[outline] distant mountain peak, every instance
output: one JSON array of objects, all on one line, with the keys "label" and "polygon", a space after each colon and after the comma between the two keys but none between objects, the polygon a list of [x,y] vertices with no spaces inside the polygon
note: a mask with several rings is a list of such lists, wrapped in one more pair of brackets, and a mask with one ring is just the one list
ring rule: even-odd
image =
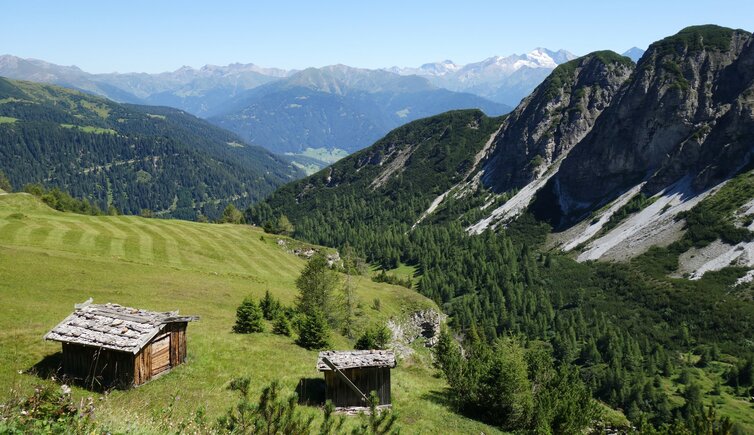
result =
[{"label": "distant mountain peak", "polygon": [[642,49],[635,46],[625,51],[622,55],[628,57],[634,61],[635,63],[639,61],[639,59],[644,55],[645,51],[645,50]]}]

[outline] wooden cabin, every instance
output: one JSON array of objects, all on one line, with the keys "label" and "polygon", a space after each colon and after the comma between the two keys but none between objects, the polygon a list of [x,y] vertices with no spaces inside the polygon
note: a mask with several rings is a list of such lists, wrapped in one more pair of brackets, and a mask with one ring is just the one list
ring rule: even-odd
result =
[{"label": "wooden cabin", "polygon": [[88,386],[103,388],[115,387],[124,388],[140,385],[167,372],[172,368],[186,361],[186,331],[188,322],[199,319],[195,316],[179,316],[177,312],[152,312],[110,303],[104,304],[92,304],[91,300],[75,306],[75,311],[44,336],[45,340],[62,342],[62,368],[65,375]]},{"label": "wooden cabin", "polygon": [[372,391],[376,392],[379,399],[379,406],[391,406],[391,389],[390,370],[396,366],[396,361],[394,352],[386,350],[356,350],[352,351],[328,351],[320,352],[317,364],[318,371],[324,372],[325,379],[326,399],[331,401],[338,408],[363,407],[368,406],[366,400]]}]

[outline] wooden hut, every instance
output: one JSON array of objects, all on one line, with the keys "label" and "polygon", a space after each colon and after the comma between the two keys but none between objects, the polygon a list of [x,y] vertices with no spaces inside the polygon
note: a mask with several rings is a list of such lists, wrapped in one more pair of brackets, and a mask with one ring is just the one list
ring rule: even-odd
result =
[{"label": "wooden hut", "polygon": [[337,408],[360,407],[368,406],[366,400],[371,391],[375,391],[379,399],[379,406],[391,406],[391,392],[390,369],[396,366],[396,360],[393,352],[386,350],[357,350],[353,351],[328,351],[320,352],[317,364],[318,370],[324,372],[326,388],[326,399],[330,400]]},{"label": "wooden hut", "polygon": [[45,335],[44,339],[62,342],[62,367],[65,375],[90,386],[127,388],[144,383],[167,372],[172,368],[184,362],[186,357],[186,330],[188,322],[199,319],[195,316],[179,316],[177,312],[152,312],[109,303],[105,304],[92,304],[90,298],[86,303],[75,305],[75,311]]}]

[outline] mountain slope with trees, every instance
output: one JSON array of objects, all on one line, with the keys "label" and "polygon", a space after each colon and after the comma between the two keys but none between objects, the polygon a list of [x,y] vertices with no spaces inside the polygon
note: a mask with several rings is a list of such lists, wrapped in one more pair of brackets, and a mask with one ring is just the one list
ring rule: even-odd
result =
[{"label": "mountain slope with trees", "polygon": [[262,148],[245,144],[236,136],[176,109],[118,104],[105,99],[58,87],[4,79],[0,79],[0,166],[16,190],[29,183],[40,183],[49,187],[59,187],[76,197],[85,198],[105,211],[110,205],[126,214],[137,214],[147,208],[161,215],[195,219],[199,213],[215,219],[226,204],[231,202],[244,207],[261,199],[280,185],[301,175],[297,169]]},{"label": "mountain slope with trees", "polygon": [[[550,362],[561,370],[557,377],[570,379],[568,372],[580,375],[552,392],[578,392],[582,381],[592,396],[623,412],[643,432],[697,433],[706,423],[730,428],[729,417],[742,434],[754,429],[750,417],[741,413],[754,382],[745,374],[754,354],[748,337],[754,314],[747,268],[727,263],[692,280],[667,276],[677,267],[681,253],[694,246],[700,248],[716,240],[750,242],[751,177],[744,157],[751,155],[747,63],[752,38],[745,32],[706,26],[686,29],[675,36],[652,45],[634,71],[633,61],[613,53],[599,52],[563,65],[507,118],[490,119],[477,112],[455,112],[410,123],[364,150],[315,175],[283,187],[264,202],[246,211],[248,220],[261,224],[286,216],[294,225],[296,237],[333,246],[348,246],[389,270],[403,263],[416,268],[419,292],[435,300],[451,317],[451,326],[464,339],[460,345],[451,340],[439,358],[452,387],[449,396],[460,412],[511,429],[557,428],[571,425],[553,413],[543,420],[536,411],[538,401],[557,400],[518,395],[529,385],[546,389]],[[607,215],[601,207],[615,199],[616,186],[631,187],[636,181],[633,173],[650,173],[649,189],[670,185],[689,173],[697,177],[699,187],[730,180],[705,197],[690,189],[681,199],[697,198],[680,214],[668,205],[682,229],[680,241],[665,248],[657,247],[622,263],[580,262],[552,247],[552,215],[559,205],[585,205],[573,219],[588,228]],[[687,127],[686,109],[705,111],[716,98],[730,102],[708,127],[721,135],[706,139]],[[702,147],[686,140],[677,151],[655,160],[646,158],[646,142],[625,140],[626,135],[655,137],[657,145],[675,147],[670,136],[687,134]],[[538,160],[545,170],[524,172],[507,180],[497,179],[495,171],[507,167],[522,170],[505,159]],[[626,207],[615,206],[620,220],[653,207],[651,200],[626,194]],[[633,93],[653,88],[655,82],[644,79],[670,59],[682,69],[666,66],[655,83],[664,91],[634,100]],[[466,230],[507,205],[513,211],[505,220],[492,220],[471,235]],[[505,372],[520,374],[496,394],[483,387],[500,381]],[[651,121],[664,127],[645,129],[646,116],[640,107],[657,107]],[[413,154],[422,149],[439,160],[430,165]],[[504,349],[521,357],[498,360],[493,349]],[[601,149],[616,150],[635,159],[615,159]],[[494,419],[499,415],[516,416],[514,427]],[[522,397],[523,408],[510,408],[512,397]],[[631,173],[613,170],[632,161]],[[521,341],[505,342],[511,333]],[[639,101],[639,109],[624,102]]]}]

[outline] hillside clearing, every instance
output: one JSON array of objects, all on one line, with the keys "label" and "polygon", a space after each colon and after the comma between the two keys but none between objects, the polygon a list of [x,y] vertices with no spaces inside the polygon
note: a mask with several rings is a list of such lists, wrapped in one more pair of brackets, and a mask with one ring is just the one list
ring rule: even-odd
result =
[{"label": "hillside clearing", "polygon": [[[291,338],[265,333],[240,336],[231,332],[236,306],[248,293],[260,299],[267,289],[285,304],[292,304],[296,294],[294,281],[305,262],[260,230],[245,226],[204,224],[133,217],[92,217],[52,211],[28,194],[12,194],[0,196],[0,303],[6,308],[0,322],[0,388],[27,390],[41,379],[29,373],[55,362],[60,345],[42,341],[42,335],[71,312],[73,305],[91,297],[97,302],[112,302],[154,310],[180,309],[181,313],[199,315],[202,320],[188,327],[188,362],[161,378],[130,391],[114,391],[96,401],[98,419],[114,430],[156,431],[155,416],[175,398],[174,416],[181,417],[203,405],[212,420],[235,402],[225,388],[232,377],[249,375],[256,393],[271,380],[280,379],[287,391],[292,391],[301,379],[321,379],[315,368],[316,352],[297,347]],[[445,381],[432,375],[426,350],[420,347],[413,361],[403,360],[393,374],[393,404],[406,433],[497,433],[495,429],[453,413],[443,399]],[[433,304],[416,293],[401,287],[375,283],[365,276],[358,280],[356,292],[364,307],[363,324],[382,320]],[[334,336],[335,348],[352,348],[352,344],[342,337]],[[380,312],[368,307],[375,298],[382,300]],[[74,395],[83,397],[94,393],[74,388]],[[306,411],[320,415],[313,406]]]}]

